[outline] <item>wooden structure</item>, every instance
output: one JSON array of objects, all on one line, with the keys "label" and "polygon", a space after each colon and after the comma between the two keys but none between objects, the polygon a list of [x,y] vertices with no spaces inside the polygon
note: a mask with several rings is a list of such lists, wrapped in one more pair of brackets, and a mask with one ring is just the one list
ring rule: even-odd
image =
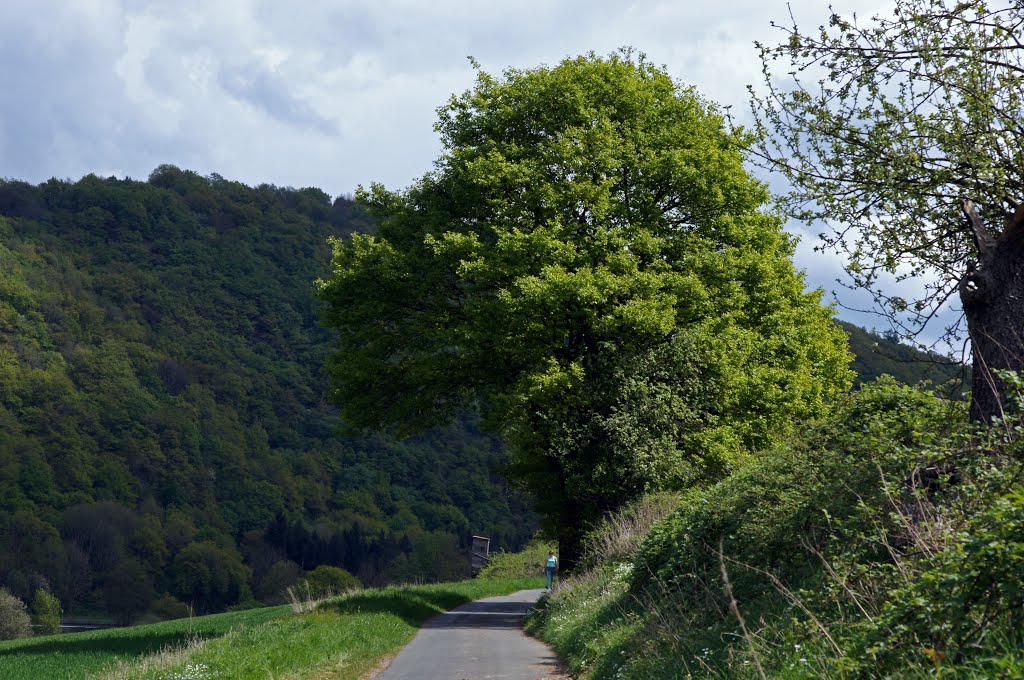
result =
[{"label": "wooden structure", "polygon": [[476,536],[472,536],[472,570],[474,574],[476,573],[486,565],[489,559],[489,547],[490,539],[486,537]]}]

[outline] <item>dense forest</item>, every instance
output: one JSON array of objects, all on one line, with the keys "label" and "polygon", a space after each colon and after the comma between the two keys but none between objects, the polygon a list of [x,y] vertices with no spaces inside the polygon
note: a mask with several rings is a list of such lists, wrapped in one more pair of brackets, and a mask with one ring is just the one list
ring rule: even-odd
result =
[{"label": "dense forest", "polygon": [[178,613],[185,602],[204,612],[255,600],[278,601],[283,590],[319,564],[343,567],[369,585],[390,581],[447,579],[468,574],[467,546],[472,533],[490,536],[494,547],[517,548],[537,527],[523,496],[509,489],[498,473],[505,456],[498,442],[478,433],[470,419],[411,439],[341,436],[335,409],[324,401],[322,368],[330,335],[318,324],[312,286],[329,268],[329,236],[371,228],[354,203],[313,189],[255,188],[162,165],[145,182],[88,176],[76,182],[52,180],[36,187],[19,181],[0,182],[0,583],[28,602],[39,587],[53,591],[69,614],[107,612],[124,621],[148,611]]},{"label": "dense forest", "polygon": [[963,400],[965,391],[970,384],[970,368],[950,358],[935,352],[927,352],[900,342],[898,335],[892,332],[882,333],[867,330],[837,319],[837,323],[847,334],[851,351],[855,356],[850,368],[856,372],[855,386],[870,382],[884,375],[888,375],[905,384],[913,386],[921,382],[927,382],[941,394]]},{"label": "dense forest", "polygon": [[[518,549],[537,526],[524,496],[507,487],[499,473],[506,456],[498,442],[478,432],[470,418],[412,439],[344,436],[334,408],[325,401],[322,370],[331,336],[318,324],[312,282],[328,273],[330,237],[374,228],[354,202],[315,190],[255,187],[162,165],[145,182],[88,176],[76,182],[52,180],[37,187],[14,180],[0,185],[0,583],[27,602],[40,587],[54,592],[69,615],[105,613],[127,622],[146,612],[172,616],[187,603],[204,612],[253,601],[278,602],[284,589],[321,564],[346,568],[367,584],[452,578],[468,574],[467,541],[472,533],[491,536],[494,548]],[[864,380],[886,371],[909,383],[928,376],[934,364],[895,343],[847,325]],[[900,356],[901,362],[878,369],[877,356]]]}]

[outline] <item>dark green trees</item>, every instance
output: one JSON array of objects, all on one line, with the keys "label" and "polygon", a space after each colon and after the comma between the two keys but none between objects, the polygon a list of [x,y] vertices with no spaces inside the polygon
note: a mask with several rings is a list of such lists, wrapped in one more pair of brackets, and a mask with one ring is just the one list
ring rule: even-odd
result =
[{"label": "dark green trees", "polygon": [[847,382],[845,342],[816,293],[805,293],[803,280],[790,261],[792,242],[781,232],[781,219],[763,209],[768,193],[741,168],[746,137],[726,131],[717,109],[640,57],[626,51],[604,59],[591,55],[532,70],[509,70],[500,79],[480,72],[475,88],[441,107],[437,127],[445,149],[433,170],[403,192],[375,185],[359,197],[380,219],[378,234],[336,241],[333,274],[319,286],[327,324],[339,331],[338,348],[329,361],[333,396],[350,424],[366,427],[394,426],[407,432],[479,408],[487,426],[515,446],[512,470],[534,493],[546,522],[559,531],[563,566],[572,567],[580,532],[600,514],[646,489],[719,475],[747,450],[818,406]]},{"label": "dark green trees", "polygon": [[206,613],[221,610],[228,606],[239,603],[248,593],[249,569],[243,565],[236,551],[218,545],[211,541],[202,541],[188,545],[178,553],[173,562],[174,592],[182,601],[191,603],[197,612]]},{"label": "dark green trees", "polygon": [[[209,540],[237,551],[252,574],[250,591],[277,601],[281,590],[321,563],[346,568],[370,586],[387,583],[409,537],[435,531],[450,536],[464,553],[469,532],[486,533],[506,548],[517,548],[536,531],[536,518],[513,511],[525,502],[489,471],[507,458],[495,441],[464,422],[400,444],[384,437],[338,438],[336,409],[325,403],[323,368],[330,336],[316,317],[311,283],[330,269],[329,237],[367,226],[366,214],[343,197],[333,201],[321,190],[250,186],[163,165],[145,182],[89,176],[74,182],[53,180],[38,186],[0,179],[0,583],[26,603],[40,587],[58,596],[67,615],[111,616],[125,622],[148,610],[166,616],[182,610],[163,593],[193,593],[176,587],[175,556],[188,545]],[[415,574],[420,581],[442,578],[438,571]],[[278,561],[294,565],[268,576]]]}]

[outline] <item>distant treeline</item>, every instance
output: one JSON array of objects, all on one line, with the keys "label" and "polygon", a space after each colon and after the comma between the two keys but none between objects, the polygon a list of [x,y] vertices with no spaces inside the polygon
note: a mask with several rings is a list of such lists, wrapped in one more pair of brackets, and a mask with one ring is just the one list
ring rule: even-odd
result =
[{"label": "distant treeline", "polygon": [[495,547],[519,548],[537,527],[523,497],[509,489],[497,472],[506,458],[498,442],[477,432],[470,420],[412,439],[340,436],[335,409],[325,402],[322,368],[331,336],[317,322],[312,287],[329,270],[329,237],[373,228],[354,203],[317,190],[250,186],[161,165],[145,182],[88,176],[76,182],[52,180],[38,186],[16,181],[0,181],[0,583],[27,601],[40,586],[59,596],[66,613],[104,613],[126,620],[148,611],[168,615],[187,603],[208,612],[255,599],[279,602],[283,589],[320,564],[344,567],[369,585],[391,581],[448,579],[468,574],[468,543],[473,533],[489,535]]},{"label": "distant treeline", "polygon": [[929,382],[940,395],[962,400],[966,389],[970,386],[970,369],[949,357],[935,352],[926,352],[902,343],[897,335],[891,332],[879,334],[842,321],[836,321],[847,333],[851,350],[855,356],[850,368],[858,374],[855,380],[856,385],[871,382],[883,375],[890,375],[905,384],[913,386],[923,382]]}]

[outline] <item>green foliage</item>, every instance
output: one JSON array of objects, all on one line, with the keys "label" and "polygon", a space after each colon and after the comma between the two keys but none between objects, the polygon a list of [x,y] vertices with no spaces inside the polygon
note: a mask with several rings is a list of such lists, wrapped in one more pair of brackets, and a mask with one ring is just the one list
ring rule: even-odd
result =
[{"label": "green foliage", "polygon": [[267,604],[280,604],[286,601],[286,590],[299,582],[303,575],[303,571],[299,565],[289,560],[279,560],[273,564],[260,580],[254,594],[257,599]]},{"label": "green foliage", "polygon": [[874,667],[895,668],[923,661],[920,657],[932,649],[932,660],[954,666],[967,660],[986,661],[983,652],[988,635],[1010,635],[1021,630],[1024,607],[1024,582],[1021,575],[1021,564],[1024,559],[1024,490],[1016,487],[966,523],[919,576],[893,591],[880,616],[868,624],[853,653],[854,658],[861,655]]},{"label": "green foliage", "polygon": [[192,615],[192,611],[186,603],[180,601],[169,593],[164,594],[152,602],[150,608],[150,612],[159,619],[164,620],[168,620],[186,618]]},{"label": "green foliage", "polygon": [[[1022,512],[1020,422],[1013,417],[989,432],[966,428],[964,407],[885,379],[862,387],[838,404],[834,415],[808,426],[802,435],[714,486],[686,492],[674,513],[654,526],[639,549],[616,562],[601,563],[558,588],[529,625],[589,678],[671,678],[688,676],[757,677],[759,666],[767,677],[930,677],[933,672],[969,677],[993,677],[1020,666],[1018,649],[1022,584],[1020,569]],[[746,629],[740,628],[736,611],[746,619]]]},{"label": "green foliage", "polygon": [[301,596],[307,596],[318,599],[344,594],[350,591],[362,589],[362,585],[356,577],[342,569],[321,564],[309,573],[297,584],[296,589]]},{"label": "green foliage", "polygon": [[155,593],[150,574],[137,560],[130,558],[118,562],[103,578],[103,594],[107,610],[120,625],[129,625],[136,616],[146,611],[155,597]]},{"label": "green foliage", "polygon": [[543,575],[549,551],[558,549],[554,542],[536,538],[528,543],[522,550],[515,552],[496,551],[490,554],[488,562],[478,573],[476,577],[482,579],[522,578],[536,577]]},{"label": "green foliage", "polygon": [[[684,496],[676,513],[652,530],[636,558],[639,577],[653,576],[677,588],[695,588],[700,592],[720,579],[719,539],[726,554],[740,563],[766,570],[785,582],[801,579],[818,559],[800,544],[816,545],[843,532],[857,533],[869,519],[861,517],[862,508],[885,509],[890,491],[881,481],[903,479],[917,462],[927,463],[927,453],[951,431],[950,405],[929,394],[898,384],[889,377],[864,386],[837,404],[834,413],[804,436],[712,487],[694,490]],[[732,578],[737,597],[753,596],[771,589],[771,580],[753,570],[746,570]]]},{"label": "green foliage", "polygon": [[881,335],[836,319],[837,323],[848,335],[850,351],[855,356],[850,367],[856,374],[855,385],[872,382],[883,375],[890,375],[901,383],[912,386],[925,382],[935,385],[936,392],[949,398],[962,399],[970,381],[970,368],[945,356],[931,352],[925,352],[900,342],[897,335],[891,332]]},{"label": "green foliage", "polygon": [[173,593],[191,605],[198,612],[205,613],[221,610],[244,599],[248,592],[249,569],[243,565],[240,558],[233,549],[222,547],[211,541],[201,541],[186,546],[174,558],[172,570],[174,576]]},{"label": "green foliage", "polygon": [[794,22],[782,27],[784,42],[761,50],[765,90],[753,103],[759,142],[757,152],[765,165],[782,173],[794,188],[783,201],[802,220],[825,225],[822,242],[848,256],[846,268],[854,286],[866,288],[906,338],[912,338],[940,313],[949,315],[949,300],[958,295],[962,315],[946,322],[943,338],[951,343],[968,334],[972,356],[971,419],[986,424],[1003,413],[1004,387],[993,372],[1000,370],[1024,371],[1024,338],[1014,320],[1024,315],[1023,265],[1016,246],[1024,232],[1024,209],[1018,204],[1024,192],[1024,146],[1018,123],[1024,104],[1024,63],[1017,35],[1024,18],[1021,2],[990,3],[985,0],[896,0],[890,10],[865,21],[830,9],[828,25],[802,32]]},{"label": "green foliage", "polygon": [[32,632],[30,617],[23,602],[12,594],[5,588],[0,588],[0,640],[10,640],[30,636]]},{"label": "green foliage", "polygon": [[49,635],[60,632],[61,616],[61,608],[59,600],[48,592],[42,589],[37,589],[31,604],[32,619],[36,634]]},{"label": "green foliage", "polygon": [[510,470],[535,495],[544,521],[559,534],[565,564],[572,565],[581,530],[609,509],[662,484],[719,476],[751,447],[788,428],[795,417],[814,413],[847,382],[845,342],[816,293],[806,293],[779,217],[763,210],[768,191],[744,172],[742,152],[750,138],[726,131],[720,111],[640,56],[625,50],[602,59],[593,54],[530,70],[508,70],[499,78],[480,72],[474,89],[449,100],[436,124],[444,150],[433,170],[403,192],[375,185],[357,195],[381,221],[376,233],[335,241],[332,275],[319,285],[325,323],[339,332],[337,350],[328,360],[332,396],[352,426],[413,431],[479,406],[487,427],[515,447]]},{"label": "green foliage", "polygon": [[38,186],[0,180],[0,581],[27,602],[38,587],[50,588],[70,615],[95,614],[126,621],[140,614],[158,594],[176,589],[172,557],[191,543],[208,539],[231,544],[252,571],[251,589],[258,590],[272,565],[283,558],[311,569],[323,563],[345,568],[370,584],[388,582],[409,536],[426,532],[444,532],[464,554],[469,532],[488,534],[497,545],[518,547],[534,533],[537,524],[524,499],[493,473],[507,460],[501,446],[467,419],[403,442],[382,436],[340,438],[337,412],[322,399],[327,384],[321,372],[331,335],[318,324],[311,282],[330,271],[329,236],[374,229],[365,213],[344,197],[333,201],[319,190],[254,187],[161,165],[147,182],[86,177],[76,182],[54,180]]},{"label": "green foliage", "polygon": [[471,573],[471,564],[452,535],[441,532],[424,532],[412,534],[408,539],[409,550],[400,555],[393,565],[393,576],[399,583],[423,583],[461,580],[469,577]]}]

